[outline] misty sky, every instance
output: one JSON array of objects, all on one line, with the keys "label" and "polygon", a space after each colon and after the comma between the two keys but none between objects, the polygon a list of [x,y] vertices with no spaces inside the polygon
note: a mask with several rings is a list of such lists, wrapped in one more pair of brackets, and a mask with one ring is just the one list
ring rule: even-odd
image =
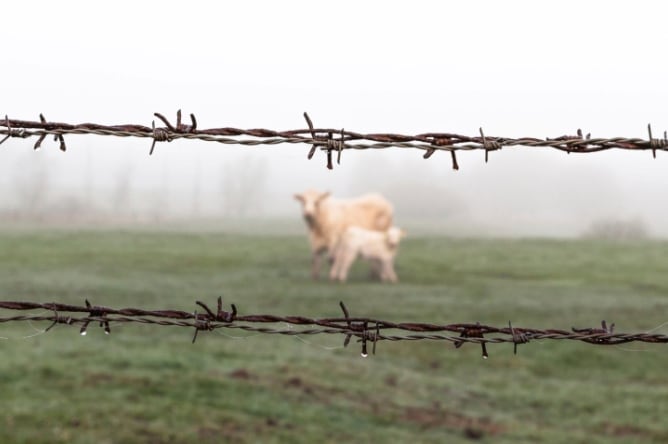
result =
[{"label": "misty sky", "polygon": [[[36,121],[40,112],[54,122],[150,125],[156,110],[173,119],[177,109],[197,115],[199,127],[261,127],[281,130],[306,127],[301,114],[307,110],[316,125],[365,132],[417,133],[437,130],[476,136],[481,125],[487,135],[514,137],[554,137],[582,130],[594,137],[647,137],[646,124],[652,123],[656,137],[668,127],[665,5],[660,1],[450,2],[170,2],[113,2],[113,8],[94,2],[22,2],[3,3],[1,32],[3,66],[0,85],[0,115]],[[342,196],[374,190],[387,194],[397,205],[397,223],[421,216],[437,221],[447,234],[486,234],[577,235],[598,219],[641,220],[657,235],[668,236],[668,212],[664,203],[668,180],[668,153],[613,152],[582,155],[515,147],[491,154],[487,165],[482,152],[459,154],[460,172],[451,171],[449,155],[441,152],[424,161],[419,150],[344,152],[342,165],[328,172],[322,152],[307,162],[308,146],[238,147],[195,141],[161,143],[149,158],[150,140],[68,135],[65,155],[50,138],[36,154],[32,149],[35,140],[10,139],[0,147],[0,210],[11,213],[27,205],[64,212],[97,209],[103,214],[221,217],[236,215],[299,217],[292,193],[310,187],[327,188]]]}]

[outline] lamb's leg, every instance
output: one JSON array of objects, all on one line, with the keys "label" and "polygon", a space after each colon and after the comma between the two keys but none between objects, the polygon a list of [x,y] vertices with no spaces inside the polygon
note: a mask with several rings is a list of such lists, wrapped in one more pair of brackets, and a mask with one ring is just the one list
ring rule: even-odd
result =
[{"label": "lamb's leg", "polygon": [[398,278],[394,269],[393,261],[385,261],[383,264],[383,280],[386,281],[390,281],[388,282],[394,283],[398,282]]},{"label": "lamb's leg", "polygon": [[341,259],[338,274],[337,276],[338,280],[343,282],[347,280],[349,269],[354,261],[356,257],[357,253],[353,251],[343,251]]},{"label": "lamb's leg", "polygon": [[343,257],[342,256],[342,251],[339,250],[341,249],[337,249],[331,265],[329,276],[330,281],[331,280],[336,280],[340,271]]}]

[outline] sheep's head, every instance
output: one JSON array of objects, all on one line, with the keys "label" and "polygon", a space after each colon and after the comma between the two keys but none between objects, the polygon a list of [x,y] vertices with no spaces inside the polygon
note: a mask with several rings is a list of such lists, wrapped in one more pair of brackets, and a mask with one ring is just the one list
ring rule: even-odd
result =
[{"label": "sheep's head", "polygon": [[407,235],[406,231],[395,226],[392,226],[387,230],[386,235],[386,241],[389,246],[393,249],[397,248],[399,244],[401,239]]},{"label": "sheep's head", "polygon": [[330,191],[323,192],[311,189],[301,193],[294,194],[294,198],[302,204],[302,212],[305,220],[309,227],[313,226],[320,204],[330,195]]}]

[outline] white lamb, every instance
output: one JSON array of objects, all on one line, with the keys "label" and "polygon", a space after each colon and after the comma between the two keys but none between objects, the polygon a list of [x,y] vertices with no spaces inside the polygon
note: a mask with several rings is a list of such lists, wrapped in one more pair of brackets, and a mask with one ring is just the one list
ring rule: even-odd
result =
[{"label": "white lamb", "polygon": [[393,210],[391,203],[382,196],[376,193],[372,193],[353,198],[341,199],[330,197],[330,193],[312,190],[307,191],[293,195],[302,205],[303,217],[307,225],[312,257],[312,277],[316,280],[319,276],[321,257],[326,253],[332,260],[334,250],[343,232],[350,226],[357,226],[372,230],[386,231],[392,224]]},{"label": "white lamb", "polygon": [[381,281],[396,283],[398,279],[394,267],[394,260],[396,256],[401,238],[405,236],[406,232],[395,226],[383,231],[374,231],[355,226],[351,226],[344,231],[334,252],[334,261],[330,273],[330,280],[346,281],[350,267],[358,255],[370,262],[375,273],[380,277]]}]

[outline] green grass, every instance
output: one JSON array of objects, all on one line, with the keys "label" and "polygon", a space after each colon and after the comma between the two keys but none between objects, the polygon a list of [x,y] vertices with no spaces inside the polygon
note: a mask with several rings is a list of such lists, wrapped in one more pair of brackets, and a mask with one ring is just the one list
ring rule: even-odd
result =
[{"label": "green grass", "polygon": [[[0,443],[112,442],[169,443],[191,442],[306,443],[335,442],[576,442],[589,443],[668,442],[667,357],[665,345],[630,344],[623,347],[601,347],[564,341],[533,341],[513,355],[511,345],[489,345],[490,359],[481,359],[479,346],[468,344],[459,349],[442,342],[378,343],[377,355],[363,359],[357,342],[344,349],[341,337],[320,335],[297,338],[250,334],[235,330],[202,332],[193,346],[191,329],[114,323],[110,337],[91,324],[87,337],[78,336],[78,327],[57,326],[47,334],[38,334],[47,324],[0,323],[0,362]],[[195,299],[214,303],[219,294],[243,313],[299,314],[312,317],[339,316],[338,301],[345,301],[353,316],[371,316],[390,320],[443,323],[479,321],[486,324],[546,328],[595,327],[604,319],[617,324],[617,331],[637,332],[652,329],[668,321],[668,245],[664,243],[615,244],[590,241],[504,240],[458,240],[439,238],[408,238],[402,246],[396,267],[402,283],[392,286],[367,281],[365,266],[355,265],[350,282],[344,285],[310,281],[307,241],[302,237],[120,231],[36,231],[0,232],[0,299],[82,304],[85,297],[95,304],[117,307],[196,309]]]}]

